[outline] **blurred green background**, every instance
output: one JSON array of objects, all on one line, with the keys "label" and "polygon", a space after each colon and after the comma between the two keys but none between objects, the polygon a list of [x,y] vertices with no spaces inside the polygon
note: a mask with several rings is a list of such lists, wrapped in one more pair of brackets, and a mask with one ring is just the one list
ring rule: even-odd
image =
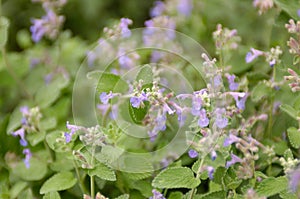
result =
[{"label": "blurred green background", "polygon": [[[139,27],[143,26],[145,20],[149,19],[149,10],[155,0],[80,0],[69,0],[60,13],[65,16],[66,20],[64,24],[64,29],[70,29],[74,35],[79,35],[84,39],[90,41],[94,41],[98,38],[104,27],[109,25],[113,21],[125,17],[132,19],[134,23],[131,27]],[[31,0],[2,0],[2,14],[6,16],[10,19],[10,35],[8,45],[8,50],[21,50],[16,41],[16,35],[19,30],[24,29],[28,30],[31,24],[31,18],[39,18],[45,14],[40,3],[32,3]]]}]

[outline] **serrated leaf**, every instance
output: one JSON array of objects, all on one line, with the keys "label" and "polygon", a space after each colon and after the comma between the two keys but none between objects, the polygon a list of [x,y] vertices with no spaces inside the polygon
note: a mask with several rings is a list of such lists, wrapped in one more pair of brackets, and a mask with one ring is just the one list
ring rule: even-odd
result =
[{"label": "serrated leaf", "polygon": [[132,180],[136,181],[145,179],[152,176],[152,173],[151,172],[139,173],[134,173],[122,172],[123,176],[131,180]]},{"label": "serrated leaf", "polygon": [[0,48],[2,49],[6,44],[8,35],[9,21],[6,17],[2,16],[0,18]]},{"label": "serrated leaf", "polygon": [[137,83],[139,80],[143,80],[143,85],[149,86],[149,85],[153,83],[153,74],[152,67],[150,65],[146,65],[142,67],[139,72],[136,78]]},{"label": "serrated leaf", "polygon": [[137,124],[142,124],[143,120],[145,117],[148,111],[150,106],[149,107],[149,102],[144,101],[145,107],[137,108],[133,107],[130,103],[130,101],[128,101],[129,103],[129,113],[132,120]]},{"label": "serrated leaf", "polygon": [[288,14],[295,19],[299,19],[299,16],[297,14],[298,9],[300,6],[300,5],[298,0],[275,0],[275,2],[277,5],[278,6]]},{"label": "serrated leaf", "polygon": [[287,134],[289,139],[289,141],[293,148],[294,148],[298,149],[300,146],[300,132],[297,128],[293,127],[289,127],[287,130]]},{"label": "serrated leaf", "polygon": [[280,109],[286,113],[294,119],[298,120],[297,119],[297,111],[291,106],[286,104],[282,104],[281,106],[280,104]]},{"label": "serrated leaf", "polygon": [[46,193],[43,197],[43,199],[61,199],[61,198],[58,192],[54,191],[55,192],[50,192]]},{"label": "serrated leaf", "polygon": [[40,194],[44,194],[50,192],[56,191],[60,191],[68,189],[72,187],[76,184],[77,180],[71,172],[62,172],[54,175],[45,182],[44,183],[42,186],[40,190]]},{"label": "serrated leaf", "polygon": [[226,198],[226,192],[224,191],[218,191],[214,192],[211,192],[204,195],[199,198],[203,199],[211,199],[222,198]]},{"label": "serrated leaf", "polygon": [[281,194],[279,196],[283,199],[298,199],[298,198],[296,194],[297,193],[293,193],[289,190],[285,190],[279,193]]},{"label": "serrated leaf", "polygon": [[256,191],[259,196],[263,196],[267,197],[272,196],[281,192],[287,189],[288,185],[288,179],[284,176],[280,176],[282,177],[274,178],[275,177],[270,177],[262,181],[258,186],[256,190]]},{"label": "serrated leaf", "polygon": [[258,83],[253,89],[253,90],[251,94],[251,98],[253,102],[257,102],[261,100],[264,97],[268,96],[272,93],[272,89],[264,83],[262,82]]},{"label": "serrated leaf", "polygon": [[105,165],[100,163],[101,164],[99,164],[93,169],[88,170],[88,175],[93,176],[97,176],[102,179],[110,181],[116,181],[116,176],[114,171],[110,168]]},{"label": "serrated leaf", "polygon": [[97,91],[99,94],[103,92],[107,92],[107,93],[111,91],[115,92],[119,92],[127,90],[128,86],[126,82],[119,76],[111,73],[102,72],[98,72],[98,74],[97,74],[99,79],[97,87]]},{"label": "serrated leaf", "polygon": [[192,170],[186,167],[183,167],[179,168],[172,168],[164,170],[157,175],[154,179],[151,185],[157,188],[168,188],[166,189],[175,188],[189,188],[189,189],[197,187],[200,183],[200,180],[195,178],[193,173]]},{"label": "serrated leaf", "polygon": [[41,180],[47,173],[47,164],[34,157],[33,156],[30,160],[30,167],[28,168],[27,169],[23,161],[19,162],[13,170],[14,174],[18,176],[24,180],[28,181],[32,181]]},{"label": "serrated leaf", "polygon": [[293,154],[291,150],[292,149],[287,149],[284,153],[283,155],[286,160],[290,158],[290,159],[294,159]]}]

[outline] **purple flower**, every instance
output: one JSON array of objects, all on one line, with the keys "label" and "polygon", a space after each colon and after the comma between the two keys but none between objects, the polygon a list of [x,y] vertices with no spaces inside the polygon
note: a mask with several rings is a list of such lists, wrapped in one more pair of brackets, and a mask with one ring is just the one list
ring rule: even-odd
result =
[{"label": "purple flower", "polygon": [[173,107],[175,108],[176,112],[176,113],[178,117],[179,126],[181,127],[183,126],[186,119],[186,115],[184,113],[185,108],[181,108],[180,106],[173,102],[170,102]]},{"label": "purple flower", "polygon": [[142,105],[140,104],[142,104],[144,103],[142,102],[147,100],[147,96],[145,92],[143,91],[139,96],[135,96],[130,98],[130,102],[133,107],[138,108]]},{"label": "purple flower", "polygon": [[131,36],[131,32],[128,27],[128,25],[131,25],[132,24],[132,20],[131,20],[127,18],[121,18],[121,21],[119,26],[121,30],[121,34],[123,38],[126,38]]},{"label": "purple flower", "polygon": [[231,154],[231,160],[226,162],[226,168],[228,168],[232,165],[239,162],[242,162],[242,159],[232,153]]},{"label": "purple flower", "polygon": [[248,96],[248,94],[243,92],[229,92],[230,95],[235,99],[237,108],[243,110],[245,109],[245,103]]},{"label": "purple flower", "polygon": [[118,94],[113,94],[111,90],[108,95],[106,92],[102,92],[100,95],[100,101],[104,104],[108,104],[109,100],[116,96]]},{"label": "purple flower", "polygon": [[214,150],[209,154],[211,155],[211,159],[214,161],[217,157],[217,154],[215,150]]},{"label": "purple flower", "polygon": [[165,4],[161,1],[155,1],[154,3],[154,7],[152,8],[150,12],[150,15],[153,19],[153,17],[160,16],[163,12],[165,9]]},{"label": "purple flower", "polygon": [[205,109],[201,109],[200,112],[199,116],[198,125],[203,128],[208,126],[209,124],[209,119],[207,117],[206,111]]},{"label": "purple flower", "polygon": [[192,0],[179,0],[179,2],[177,6],[177,9],[179,13],[183,15],[188,16],[191,14],[191,11],[193,7],[192,2]]},{"label": "purple flower", "polygon": [[276,63],[276,59],[272,59],[269,63],[269,64],[272,68]]},{"label": "purple flower", "polygon": [[154,129],[157,131],[164,131],[166,128],[166,123],[165,125],[166,121],[166,116],[164,115],[159,115],[155,120],[155,122],[156,124]]},{"label": "purple flower", "polygon": [[154,189],[152,190],[153,196],[153,197],[148,198],[151,199],[167,199],[162,195],[164,194],[162,194],[156,190]]},{"label": "purple flower", "polygon": [[132,65],[133,67],[133,60],[127,55],[123,55],[119,57],[118,60],[119,63],[121,68],[127,69],[131,68]]},{"label": "purple flower", "polygon": [[155,63],[159,61],[162,57],[163,56],[163,52],[159,51],[153,51],[151,55],[151,63]]},{"label": "purple flower", "polygon": [[29,114],[29,110],[28,106],[24,106],[20,107],[20,112],[24,115],[28,115]]},{"label": "purple flower", "polygon": [[170,115],[172,115],[175,111],[171,109],[167,103],[164,103],[163,108],[163,112],[166,113],[166,112]]},{"label": "purple flower", "polygon": [[237,90],[239,86],[239,84],[235,82],[234,81],[236,77],[235,75],[227,75],[227,79],[229,84],[229,89],[232,91]]},{"label": "purple flower", "polygon": [[45,35],[52,39],[56,37],[58,33],[59,28],[63,22],[64,21],[64,17],[62,16],[57,16],[51,9],[47,9],[47,14],[40,19],[33,19],[32,21],[33,25],[30,28],[30,30],[32,34],[32,40],[35,42],[39,42],[42,38]]},{"label": "purple flower", "polygon": [[221,128],[225,128],[228,124],[228,120],[225,116],[226,111],[225,108],[217,108],[215,111],[216,116],[215,121],[215,125],[216,123],[217,127],[223,129]]},{"label": "purple flower", "polygon": [[29,149],[24,149],[23,152],[24,156],[25,154],[25,159],[23,160],[25,164],[26,168],[30,168],[30,160],[32,156],[32,154]]},{"label": "purple flower", "polygon": [[262,51],[254,49],[255,48],[251,48],[250,51],[251,52],[248,52],[245,59],[246,61],[246,63],[250,63],[251,62],[259,56],[263,55],[264,53]]},{"label": "purple flower", "polygon": [[208,166],[207,168],[209,179],[212,180],[213,178],[214,171],[215,171],[213,167],[212,166]]},{"label": "purple flower", "polygon": [[82,127],[81,126],[73,125],[69,124],[69,122],[68,120],[66,124],[67,130],[68,128],[71,132],[70,131],[71,135],[75,133],[77,131],[82,129]]},{"label": "purple flower", "polygon": [[221,85],[222,83],[222,79],[221,75],[216,75],[214,78],[214,87],[217,87]]},{"label": "purple flower", "polygon": [[300,172],[299,168],[295,170],[289,174],[289,186],[292,192],[296,192],[299,186],[300,178]]},{"label": "purple flower", "polygon": [[189,150],[188,154],[190,158],[196,158],[198,156],[198,152],[192,149],[190,150]]},{"label": "purple flower", "polygon": [[297,14],[300,18],[300,9],[297,10]]},{"label": "purple flower", "polygon": [[192,105],[191,114],[195,116],[198,116],[200,113],[200,111],[202,107],[202,102],[203,104],[201,96],[203,93],[203,91],[201,90],[199,91],[194,92],[192,100]]},{"label": "purple flower", "polygon": [[67,143],[71,142],[72,136],[72,134],[70,133],[65,132],[64,134],[65,140],[66,144]]},{"label": "purple flower", "polygon": [[28,144],[25,138],[25,130],[22,128],[12,133],[12,135],[16,137],[16,136],[20,136],[20,141],[19,141],[22,146],[27,146]]},{"label": "purple flower", "polygon": [[224,147],[226,147],[236,142],[239,142],[240,140],[241,139],[236,136],[232,134],[229,134],[229,138],[228,136],[224,141],[224,145],[223,143]]}]

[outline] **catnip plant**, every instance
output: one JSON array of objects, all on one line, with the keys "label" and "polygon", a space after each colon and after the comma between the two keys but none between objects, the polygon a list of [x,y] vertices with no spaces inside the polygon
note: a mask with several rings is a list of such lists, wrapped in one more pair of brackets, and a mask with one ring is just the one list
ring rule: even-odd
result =
[{"label": "catnip plant", "polygon": [[[300,73],[299,68],[300,4],[298,0],[249,0],[245,1],[189,0],[159,0],[150,2],[144,20],[126,9],[132,2],[118,1],[120,5],[104,1],[80,2],[61,0],[32,0],[30,5],[40,9],[36,14],[33,10],[23,15],[31,15],[26,28],[18,31],[16,38],[18,49],[13,51],[10,37],[15,23],[9,12],[8,1],[3,1],[0,16],[0,96],[1,111],[0,116],[0,198],[67,198],[102,199],[108,198],[129,199],[148,198],[152,199],[243,198],[299,198],[300,169],[299,164],[300,132]],[[94,43],[76,31],[85,27],[84,23],[91,23],[99,5],[104,15],[94,21],[105,20],[105,27],[93,39]],[[109,6],[115,9],[123,7],[122,16],[111,19],[105,18]],[[72,12],[80,13],[82,9],[87,9],[79,22]],[[142,13],[142,7],[133,9],[137,13]]]}]

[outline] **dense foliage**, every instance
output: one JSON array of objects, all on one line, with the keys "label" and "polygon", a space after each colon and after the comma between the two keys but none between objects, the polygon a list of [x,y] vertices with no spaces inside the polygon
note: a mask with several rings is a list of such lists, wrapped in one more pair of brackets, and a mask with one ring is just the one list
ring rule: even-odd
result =
[{"label": "dense foliage", "polygon": [[14,6],[17,0],[3,2],[0,18],[0,108],[0,198],[42,198],[46,199],[73,198],[95,199],[114,198],[122,199],[131,198],[174,199],[187,198],[245,198],[249,199],[272,198],[295,199],[300,197],[300,75],[300,0],[183,0],[147,1],[100,1],[34,0]]}]

